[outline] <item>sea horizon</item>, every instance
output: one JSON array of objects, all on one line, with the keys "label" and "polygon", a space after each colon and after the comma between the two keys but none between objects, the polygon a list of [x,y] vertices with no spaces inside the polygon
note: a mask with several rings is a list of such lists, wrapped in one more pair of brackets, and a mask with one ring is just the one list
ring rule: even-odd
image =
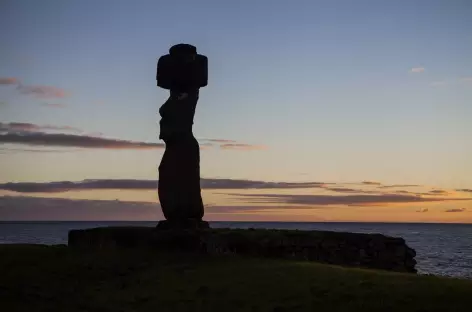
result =
[{"label": "sea horizon", "polygon": [[[253,221],[247,220],[243,221],[237,220],[203,220],[212,223],[243,223],[305,223],[309,224],[316,223],[336,223],[359,224],[406,224],[415,225],[426,224],[430,225],[434,224],[443,225],[472,225],[472,223],[462,222],[411,222],[379,221],[265,221],[257,220]],[[108,222],[123,222],[132,223],[157,222],[165,220],[163,218],[158,220],[8,220],[6,221],[0,220],[0,223],[69,223],[73,223]]]},{"label": "sea horizon", "polygon": [[[298,222],[276,221],[267,222],[259,221],[209,221],[211,228],[238,228],[242,229],[255,228],[310,231],[330,231],[339,232],[381,234],[392,237],[399,237],[404,239],[407,245],[416,250],[417,269],[420,274],[430,274],[472,279],[472,246],[470,242],[472,238],[472,224],[445,223],[353,222],[335,222],[331,221],[315,222]],[[0,244],[32,244],[55,245],[68,245],[68,231],[75,230],[113,226],[132,226],[153,227],[157,225],[158,220],[142,221],[52,221],[0,221]]]}]

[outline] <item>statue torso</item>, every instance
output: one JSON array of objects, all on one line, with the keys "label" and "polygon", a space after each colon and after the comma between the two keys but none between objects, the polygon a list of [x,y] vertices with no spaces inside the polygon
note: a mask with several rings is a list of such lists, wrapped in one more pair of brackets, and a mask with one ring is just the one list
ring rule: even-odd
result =
[{"label": "statue torso", "polygon": [[198,100],[198,90],[193,91],[179,92],[171,91],[171,94],[167,101],[160,107],[159,112],[161,116],[160,125],[160,133],[159,138],[165,141],[181,137],[193,137],[192,131],[193,121]]}]

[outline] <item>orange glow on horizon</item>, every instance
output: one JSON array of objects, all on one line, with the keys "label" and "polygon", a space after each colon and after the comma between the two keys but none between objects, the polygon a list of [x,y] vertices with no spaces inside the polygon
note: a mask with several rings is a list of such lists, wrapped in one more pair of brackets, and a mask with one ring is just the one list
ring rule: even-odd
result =
[{"label": "orange glow on horizon", "polygon": [[[243,221],[288,221],[353,222],[437,222],[472,223],[472,201],[447,201],[396,203],[371,203],[351,205],[319,205],[289,204],[281,202],[268,202],[254,203],[249,201],[250,198],[231,196],[224,193],[257,194],[289,194],[310,195],[316,191],[326,196],[326,189],[317,189],[245,190],[203,190],[202,194],[206,208],[205,216],[206,220]],[[113,201],[118,200],[122,203],[131,202],[146,204],[155,203],[159,210],[157,191],[129,190],[85,190],[83,191],[71,191],[59,193],[46,193],[24,194],[4,191],[0,192],[0,196],[22,196],[42,198],[57,198],[79,200],[98,200]],[[458,192],[450,192],[445,198],[472,198]],[[444,196],[432,195],[427,198],[443,197]],[[465,209],[458,213],[457,209]],[[449,210],[457,212],[445,212]]]}]

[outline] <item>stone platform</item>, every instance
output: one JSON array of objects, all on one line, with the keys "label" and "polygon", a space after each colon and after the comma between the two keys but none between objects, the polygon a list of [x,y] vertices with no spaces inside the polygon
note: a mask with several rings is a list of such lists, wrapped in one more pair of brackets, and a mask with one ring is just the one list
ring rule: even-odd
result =
[{"label": "stone platform", "polygon": [[404,239],[386,236],[379,234],[367,234],[340,232],[262,229],[211,229],[202,227],[198,229],[170,229],[162,225],[158,227],[105,227],[81,230],[73,230],[69,232],[68,241],[69,247],[83,249],[132,248],[148,248],[158,250],[168,250],[216,254],[234,254],[261,257],[284,258],[319,262],[340,265],[404,272],[416,273],[415,251],[406,245]]}]

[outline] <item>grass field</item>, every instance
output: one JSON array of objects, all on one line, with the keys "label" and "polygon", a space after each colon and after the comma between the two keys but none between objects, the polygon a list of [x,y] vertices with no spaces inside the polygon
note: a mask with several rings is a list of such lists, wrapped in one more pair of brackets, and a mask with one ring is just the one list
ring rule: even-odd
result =
[{"label": "grass field", "polygon": [[171,253],[160,253],[143,250],[80,251],[61,246],[21,245],[0,245],[0,310],[5,312],[54,311],[74,312],[79,311],[305,311],[455,311],[472,311],[472,281],[437,277],[338,267],[314,263],[250,258],[235,256],[211,256]]}]

